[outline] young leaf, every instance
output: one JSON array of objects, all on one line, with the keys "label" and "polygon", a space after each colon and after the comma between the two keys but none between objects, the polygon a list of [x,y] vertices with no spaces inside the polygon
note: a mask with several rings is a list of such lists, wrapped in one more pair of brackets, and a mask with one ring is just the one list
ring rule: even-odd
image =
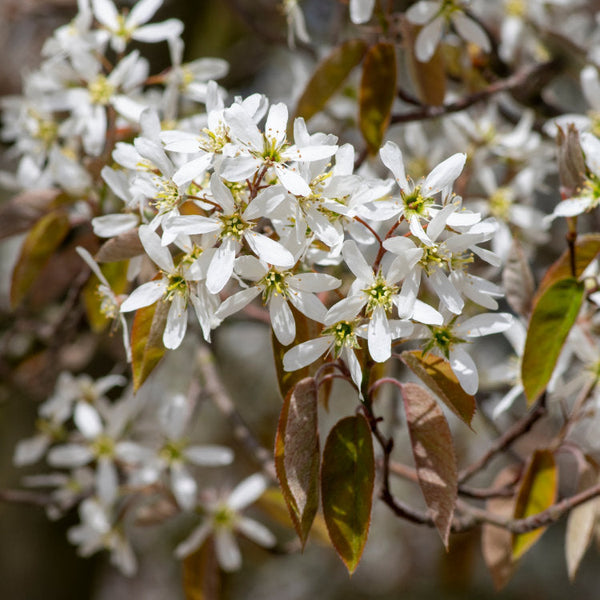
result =
[{"label": "young leaf", "polygon": [[[535,450],[528,464],[520,485],[516,501],[514,513],[514,519],[522,519],[539,513],[551,507],[556,500],[558,479],[557,470],[553,453],[548,450]],[[536,542],[546,529],[542,527],[529,532],[520,534],[513,534],[512,543],[512,557],[514,562],[522,557],[529,548]]]},{"label": "young leaf", "polygon": [[134,391],[138,390],[166,352],[162,339],[169,307],[167,303],[159,301],[149,306],[141,308],[136,311],[132,327],[131,334],[132,367],[133,375]]},{"label": "young leaf", "polygon": [[183,589],[185,600],[219,600],[220,596],[220,582],[219,569],[215,553],[213,540],[210,536],[201,547],[183,560]]},{"label": "young leaf", "polygon": [[10,295],[11,307],[16,307],[23,299],[52,255],[61,244],[69,232],[70,226],[67,214],[59,209],[47,214],[38,220],[26,237],[12,275]]},{"label": "young leaf", "polygon": [[374,154],[379,150],[390,120],[392,106],[396,93],[396,53],[394,44],[382,42],[371,47],[365,57],[359,95],[359,126],[370,153]]},{"label": "young leaf", "polygon": [[[579,279],[583,272],[596,257],[600,252],[600,233],[591,233],[578,236],[575,245],[575,278]],[[563,279],[567,279],[572,277],[570,251],[567,249],[548,269],[541,282],[537,291],[535,301],[540,298],[544,291],[554,283]]]},{"label": "young leaf", "polygon": [[128,231],[106,241],[100,248],[95,258],[99,262],[112,262],[126,260],[144,253],[144,248],[139,238],[138,228]]},{"label": "young leaf", "polygon": [[350,73],[362,60],[367,49],[367,43],[360,39],[354,39],[345,42],[333,50],[318,66],[311,78],[298,102],[296,117],[302,117],[307,120],[322,110],[327,102],[341,86]]},{"label": "young leaf", "polygon": [[317,414],[317,389],[315,380],[309,377],[301,380],[287,394],[282,407],[275,442],[275,465],[278,479],[295,528],[304,547],[318,507],[319,449]]},{"label": "young leaf", "polygon": [[421,351],[404,351],[401,355],[401,359],[458,417],[470,427],[476,408],[475,398],[464,391],[453,372],[448,361],[441,357],[431,354],[423,355]]},{"label": "young leaf", "polygon": [[51,209],[53,203],[59,195],[59,191],[50,189],[46,190],[41,189],[39,190],[27,190],[2,203],[0,207],[0,240],[26,231],[32,227],[47,211]]},{"label": "young leaf", "polygon": [[[600,511],[600,503],[598,499],[592,499],[572,509],[568,517],[566,533],[565,553],[568,573],[570,580],[574,581],[580,563],[592,540],[595,523]],[[598,483],[598,476],[593,467],[586,463],[579,475],[578,492],[582,492]]]},{"label": "young leaf", "polygon": [[[484,524],[482,528],[482,553],[493,580],[496,591],[501,590],[508,582],[512,576],[515,566],[512,557],[512,534],[506,529],[489,524]],[[511,518],[514,512],[515,498],[511,497],[498,497],[489,499],[486,504],[486,511],[499,517]],[[511,466],[502,470],[495,479],[492,487],[499,488],[514,484],[518,477],[518,471],[515,467]]]},{"label": "young leaf", "polygon": [[506,293],[506,298],[512,309],[521,316],[527,318],[531,312],[535,288],[534,278],[519,241],[514,239],[509,252],[507,262],[502,274],[502,281],[504,289]]},{"label": "young leaf", "polygon": [[573,278],[558,280],[546,289],[535,304],[529,325],[522,362],[521,376],[528,405],[533,404],[545,389],[550,379],[561,350],[571,328],[575,322],[584,297],[584,285]]},{"label": "young leaf", "polygon": [[431,59],[425,63],[421,62],[416,58],[414,50],[415,46],[415,40],[421,28],[404,21],[402,31],[405,42],[406,56],[408,71],[415,88],[418,98],[425,104],[436,106],[443,106],[446,89],[446,75],[444,65],[444,56],[441,47],[437,48]]},{"label": "young leaf", "polygon": [[321,492],[324,516],[331,541],[350,574],[354,572],[360,560],[367,539],[370,523],[375,470],[373,446],[370,428],[365,418],[360,415],[343,418],[331,430],[325,444],[321,470]]},{"label": "young leaf", "polygon": [[401,388],[410,438],[420,486],[427,505],[444,544],[447,549],[451,524],[456,503],[458,471],[451,433],[447,422],[439,405],[425,389],[415,383],[404,383]]}]

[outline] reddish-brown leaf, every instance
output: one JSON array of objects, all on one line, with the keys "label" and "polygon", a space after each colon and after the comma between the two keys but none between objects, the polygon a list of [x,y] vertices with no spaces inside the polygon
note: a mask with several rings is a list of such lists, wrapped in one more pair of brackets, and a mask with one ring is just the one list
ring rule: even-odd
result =
[{"label": "reddish-brown leaf", "polygon": [[448,424],[440,407],[431,395],[422,387],[413,383],[404,383],[401,387],[409,433],[420,486],[430,513],[446,547],[448,547],[448,540],[457,497],[458,473],[452,437]]},{"label": "reddish-brown leaf", "polygon": [[314,378],[305,378],[299,382],[288,392],[282,407],[275,442],[275,465],[282,492],[290,513],[291,519],[304,547],[313,521],[318,508],[319,490],[318,482],[319,476],[319,444],[317,414],[317,388]]},{"label": "reddish-brown leaf", "polygon": [[132,363],[134,390],[138,390],[162,358],[166,351],[162,341],[168,310],[168,303],[159,301],[151,305],[137,310],[135,315],[131,332],[131,341]]},{"label": "reddish-brown leaf", "polygon": [[12,275],[10,298],[12,307],[17,306],[23,299],[52,255],[59,247],[69,232],[70,225],[67,213],[57,210],[45,215],[37,221],[26,237]]},{"label": "reddish-brown leaf", "polygon": [[139,238],[137,227],[135,230],[128,231],[106,241],[100,248],[95,257],[98,262],[113,262],[127,260],[144,253],[144,249]]},{"label": "reddish-brown leaf", "polygon": [[360,39],[346,41],[332,51],[317,67],[298,102],[296,116],[309,119],[315,114],[322,110],[328,101],[342,85],[350,73],[362,60],[367,49],[367,43]]},{"label": "reddish-brown leaf", "polygon": [[423,355],[421,351],[404,351],[401,355],[401,359],[456,415],[470,427],[476,408],[475,398],[464,391],[453,372],[448,361],[441,357],[431,354]]}]

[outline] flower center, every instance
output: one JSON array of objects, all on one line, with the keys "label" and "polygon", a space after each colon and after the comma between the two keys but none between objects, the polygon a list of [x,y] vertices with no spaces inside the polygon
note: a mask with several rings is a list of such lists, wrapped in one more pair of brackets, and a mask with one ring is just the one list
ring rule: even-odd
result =
[{"label": "flower center", "polygon": [[383,307],[387,314],[392,310],[392,296],[398,292],[398,287],[393,285],[388,284],[381,274],[378,274],[373,284],[362,291],[368,295],[368,298],[366,308],[366,313],[371,314],[376,307]]},{"label": "flower center", "polygon": [[334,338],[334,356],[337,358],[344,347],[355,348],[359,348],[359,344],[355,332],[355,323],[347,321],[340,321],[331,326],[324,329],[321,335],[332,335]]},{"label": "flower center", "polygon": [[434,199],[430,197],[426,197],[422,195],[420,186],[417,186],[410,194],[403,196],[404,206],[405,207],[404,214],[406,218],[408,218],[413,215],[422,216],[428,216],[428,210],[431,205],[434,204]]},{"label": "flower center", "polygon": [[501,187],[494,191],[494,193],[490,196],[489,201],[490,211],[493,216],[502,221],[508,221],[510,210],[513,200],[512,194],[509,188]]},{"label": "flower center", "polygon": [[115,444],[114,440],[106,435],[102,434],[93,442],[92,446],[92,450],[94,454],[97,458],[104,457],[110,457],[114,456]]},{"label": "flower center", "polygon": [[223,228],[221,233],[221,237],[230,236],[238,240],[240,240],[244,231],[251,226],[249,224],[244,222],[239,214],[234,214],[220,217],[223,224]]},{"label": "flower center", "polygon": [[90,95],[90,99],[93,104],[103,105],[107,105],[115,91],[116,87],[103,75],[98,75],[95,80],[91,81],[88,85],[88,90]]},{"label": "flower center", "polygon": [[158,190],[151,204],[161,213],[170,211],[179,206],[182,197],[177,186],[173,181],[158,177],[154,177],[154,183]]},{"label": "flower center", "polygon": [[284,297],[288,295],[288,285],[286,281],[287,277],[291,274],[287,272],[282,273],[271,269],[263,278],[259,283],[264,286],[263,297],[263,302],[267,302],[271,297],[273,295],[280,295]]}]

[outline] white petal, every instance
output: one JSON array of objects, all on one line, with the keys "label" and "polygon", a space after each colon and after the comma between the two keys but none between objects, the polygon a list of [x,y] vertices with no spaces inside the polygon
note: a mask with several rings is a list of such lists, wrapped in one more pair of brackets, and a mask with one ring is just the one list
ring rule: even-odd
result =
[{"label": "white petal", "polygon": [[201,546],[210,534],[212,531],[212,525],[209,521],[202,524],[192,532],[190,536],[176,547],[175,552],[176,557],[181,559],[190,554]]},{"label": "white petal", "polygon": [[333,341],[331,336],[325,336],[304,342],[292,348],[286,352],[283,358],[283,363],[285,371],[293,371],[304,367],[313,362],[329,349]]},{"label": "white petal", "polygon": [[466,160],[466,154],[462,153],[458,153],[453,155],[436,166],[428,175],[423,185],[424,192],[428,195],[433,195],[447,187],[453,184],[463,170]]},{"label": "white petal", "polygon": [[50,439],[48,435],[44,434],[40,434],[18,442],[14,452],[13,463],[16,467],[19,467],[32,464],[38,461],[46,451],[50,444]]},{"label": "white petal", "polygon": [[332,306],[328,311],[325,318],[325,324],[332,325],[339,321],[352,321],[358,314],[367,301],[365,295],[362,291],[361,293],[342,299]]},{"label": "white petal", "polygon": [[261,289],[258,287],[250,287],[234,294],[226,299],[215,312],[215,316],[219,319],[224,319],[244,308],[246,306],[261,293]]},{"label": "white petal", "polygon": [[148,282],[135,289],[121,305],[119,310],[122,312],[129,312],[144,307],[149,306],[163,297],[164,293],[166,292],[167,284],[166,280],[162,279],[160,280]]},{"label": "white petal", "polygon": [[274,334],[280,343],[285,346],[289,345],[294,341],[296,334],[296,329],[293,315],[286,300],[280,295],[273,295],[270,300],[269,305],[269,313]]},{"label": "white petal", "polygon": [[514,321],[514,317],[507,313],[485,313],[469,318],[454,329],[459,336],[478,337],[503,332],[510,328]]},{"label": "white petal", "polygon": [[143,26],[133,32],[132,37],[134,40],[151,43],[164,40],[175,37],[180,36],[183,31],[183,23],[177,19],[172,18],[162,22]]},{"label": "white petal", "polygon": [[197,485],[194,479],[183,465],[177,463],[171,465],[171,488],[178,503],[184,510],[191,510],[196,506],[197,500]]},{"label": "white petal", "polygon": [[308,196],[311,194],[311,190],[308,184],[298,172],[287,166],[278,163],[274,165],[279,180],[286,189],[293,194],[299,196]]},{"label": "white petal", "polygon": [[209,266],[206,281],[206,288],[213,294],[218,294],[225,286],[231,277],[233,270],[236,252],[236,241],[230,238],[226,238],[216,252]]},{"label": "white petal", "polygon": [[116,500],[118,491],[118,477],[115,465],[113,461],[107,457],[100,457],[98,460],[96,476],[96,486],[98,495],[104,504],[110,505]]},{"label": "white petal", "polygon": [[444,23],[444,17],[437,17],[421,30],[417,37],[415,45],[415,55],[419,62],[428,62],[432,57],[443,35]]},{"label": "white petal", "polygon": [[362,397],[361,387],[362,383],[362,372],[360,364],[353,350],[347,346],[342,349],[340,356],[346,363],[351,375],[351,377],[359,392],[359,395]]},{"label": "white petal", "polygon": [[460,314],[464,306],[464,302],[453,285],[444,273],[438,269],[428,277],[441,301],[449,310],[455,314]]},{"label": "white petal", "polygon": [[241,554],[233,533],[228,529],[220,529],[215,532],[215,550],[219,564],[223,570],[228,572],[238,570],[241,566]]},{"label": "white petal", "polygon": [[410,193],[410,188],[406,176],[402,153],[399,147],[395,143],[388,141],[380,150],[380,156],[383,163],[392,173],[402,192],[406,194]]},{"label": "white petal", "polygon": [[459,34],[462,38],[478,46],[485,52],[489,52],[491,48],[489,39],[486,33],[480,25],[472,19],[467,16],[461,11],[457,11],[452,14],[451,19]]},{"label": "white petal", "polygon": [[478,388],[478,375],[476,367],[472,359],[466,351],[460,347],[454,347],[450,352],[450,365],[460,384],[464,391],[471,395],[476,393]]},{"label": "white petal", "polygon": [[225,158],[221,164],[220,175],[226,180],[235,182],[242,181],[251,178],[261,165],[261,161],[253,156],[243,155],[232,158]]},{"label": "white petal", "polygon": [[92,405],[84,401],[78,401],[74,411],[74,420],[75,424],[81,433],[88,439],[94,439],[102,432],[103,428],[102,421],[98,412]]},{"label": "white petal", "polygon": [[323,323],[326,317],[327,309],[319,299],[312,293],[296,291],[292,291],[290,294],[289,299],[296,309],[311,319],[320,323]]},{"label": "white petal", "polygon": [[283,103],[272,104],[270,108],[265,125],[265,136],[272,142],[274,142],[275,147],[279,147],[285,141],[288,116],[288,111],[287,106]]},{"label": "white petal", "polygon": [[172,272],[174,269],[173,259],[169,250],[161,244],[161,240],[159,236],[150,226],[142,225],[139,229],[139,237],[144,249],[153,262],[161,269],[168,273]]},{"label": "white petal", "polygon": [[373,283],[374,279],[373,269],[368,265],[357,245],[353,240],[348,240],[343,245],[342,252],[345,262],[356,278],[367,284]]},{"label": "white petal", "polygon": [[329,291],[338,288],[341,284],[342,281],[333,276],[321,273],[302,273],[288,278],[288,284],[295,289],[306,292],[319,293],[325,291]]},{"label": "white petal", "polygon": [[240,517],[237,521],[235,526],[238,531],[260,546],[269,548],[276,544],[276,538],[272,532],[260,523],[247,517]]},{"label": "white petal", "polygon": [[190,446],[184,449],[183,453],[187,460],[192,463],[199,466],[222,466],[231,464],[234,458],[233,451],[227,447],[214,445],[204,445],[202,446]]},{"label": "white petal", "polygon": [[371,357],[377,362],[384,362],[390,358],[391,354],[391,334],[389,329],[387,317],[383,308],[377,307],[374,311],[368,325],[368,347]]},{"label": "white petal", "polygon": [[48,462],[51,466],[72,468],[88,464],[94,457],[93,453],[88,447],[77,444],[64,444],[55,447],[50,450],[47,458]]},{"label": "white petal", "polygon": [[352,22],[356,24],[362,24],[368,22],[370,19],[374,8],[375,0],[350,0],[350,17]]},{"label": "white petal", "polygon": [[284,247],[281,243],[271,239],[264,235],[247,229],[244,234],[244,238],[254,253],[261,259],[268,263],[279,267],[288,268],[293,266],[296,261],[294,257],[290,251]]},{"label": "white petal", "polygon": [[444,321],[442,314],[429,305],[417,299],[415,302],[411,318],[420,323],[432,325],[442,325]]},{"label": "white petal", "polygon": [[188,318],[186,301],[182,294],[175,293],[171,301],[168,313],[165,327],[163,335],[163,343],[167,349],[175,349],[179,347],[186,333]]},{"label": "white petal", "polygon": [[255,473],[240,482],[232,491],[227,501],[227,506],[234,511],[240,510],[251,504],[259,498],[267,488],[267,479],[260,473]]},{"label": "white petal", "polygon": [[126,25],[131,28],[133,28],[149,21],[154,15],[163,2],[163,0],[139,0],[132,8],[126,20]]},{"label": "white petal", "polygon": [[217,173],[213,173],[210,182],[210,186],[214,201],[218,203],[223,208],[224,214],[229,215],[235,211],[235,202],[231,192],[223,182],[221,178]]},{"label": "white petal", "polygon": [[205,154],[182,165],[174,174],[172,180],[178,186],[188,185],[193,179],[201,177],[209,167],[212,161],[212,154]]},{"label": "white petal", "polygon": [[435,16],[440,11],[440,2],[432,0],[423,0],[418,2],[417,2],[409,7],[405,14],[408,20],[415,24],[423,25]]},{"label": "white petal", "polygon": [[119,14],[114,4],[111,0],[92,0],[92,7],[94,15],[99,22],[110,29],[115,30],[118,28],[119,22]]},{"label": "white petal", "polygon": [[99,237],[112,237],[128,231],[136,227],[139,221],[139,217],[134,214],[110,214],[92,219],[92,225],[94,233]]}]

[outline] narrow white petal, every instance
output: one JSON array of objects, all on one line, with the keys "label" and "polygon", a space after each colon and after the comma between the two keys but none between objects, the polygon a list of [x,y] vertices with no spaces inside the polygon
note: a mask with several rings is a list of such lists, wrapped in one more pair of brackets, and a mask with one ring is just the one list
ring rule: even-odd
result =
[{"label": "narrow white petal", "polygon": [[175,552],[176,557],[180,559],[190,554],[201,546],[210,534],[212,531],[212,526],[210,522],[205,522],[195,529],[190,536],[176,547]]},{"label": "narrow white petal", "polygon": [[177,186],[181,186],[189,184],[192,180],[202,177],[212,162],[212,155],[207,153],[184,164],[175,172],[172,179]]},{"label": "narrow white petal", "polygon": [[273,240],[262,234],[249,230],[245,231],[244,238],[254,253],[261,259],[268,263],[279,267],[288,268],[293,266],[296,261],[292,253],[279,242]]},{"label": "narrow white petal", "polygon": [[94,233],[99,237],[108,238],[124,233],[136,227],[139,221],[139,217],[134,214],[110,214],[92,219],[92,225]]},{"label": "narrow white petal", "polygon": [[163,0],[140,0],[132,7],[131,11],[127,17],[126,22],[127,26],[132,28],[149,21],[154,15],[163,2]]},{"label": "narrow white petal", "polygon": [[197,485],[194,479],[183,465],[176,463],[171,466],[171,488],[178,503],[184,510],[191,510],[197,505]]},{"label": "narrow white petal", "polygon": [[375,362],[384,362],[390,358],[391,354],[391,341],[392,339],[385,310],[378,306],[374,311],[368,325],[368,333],[367,337],[369,353]]},{"label": "narrow white petal", "polygon": [[342,252],[345,262],[356,278],[368,284],[374,281],[373,269],[368,265],[357,245],[353,240],[348,240],[343,245]]},{"label": "narrow white petal", "polygon": [[51,441],[48,435],[44,434],[40,434],[18,442],[13,457],[13,464],[17,467],[33,464],[41,458],[49,446]]},{"label": "narrow white petal", "polygon": [[234,294],[226,299],[215,312],[215,316],[219,319],[224,319],[244,308],[246,306],[261,293],[261,289],[258,287],[250,287]]},{"label": "narrow white petal", "polygon": [[454,347],[450,352],[450,365],[462,388],[469,394],[476,394],[478,387],[478,375],[476,367],[470,355],[461,347]]},{"label": "narrow white petal", "polygon": [[466,160],[466,154],[462,153],[458,153],[453,155],[436,166],[428,175],[423,186],[424,192],[428,195],[433,195],[447,187],[453,184],[463,170]]},{"label": "narrow white petal", "polygon": [[229,215],[235,211],[235,202],[231,192],[223,182],[221,178],[217,173],[213,173],[210,182],[210,187],[214,201],[218,203],[223,208],[224,214]]},{"label": "narrow white petal", "polygon": [[96,486],[98,495],[104,504],[111,505],[116,500],[118,491],[118,477],[115,465],[113,461],[107,457],[100,457],[98,460],[96,476]]},{"label": "narrow white petal", "polygon": [[341,284],[341,280],[330,275],[319,273],[302,273],[288,278],[288,284],[295,289],[306,292],[319,293],[319,292],[328,291],[338,288]]},{"label": "narrow white petal", "polygon": [[508,313],[485,313],[469,318],[454,329],[459,336],[478,337],[502,332],[510,328],[514,321],[514,317]]},{"label": "narrow white petal", "polygon": [[275,545],[277,540],[273,533],[262,524],[254,520],[247,517],[240,517],[236,523],[236,529],[248,538],[260,546],[269,548]]},{"label": "narrow white petal", "polygon": [[234,536],[231,530],[227,529],[218,529],[215,533],[215,550],[219,564],[223,570],[229,572],[237,570],[241,567],[241,554]]},{"label": "narrow white petal", "polygon": [[326,317],[327,309],[318,298],[318,297],[311,293],[298,291],[292,291],[290,294],[289,299],[296,309],[311,319],[320,323],[323,323]]},{"label": "narrow white petal", "polygon": [[164,293],[166,292],[167,284],[166,280],[162,279],[160,280],[148,282],[135,289],[121,305],[119,310],[122,312],[128,312],[136,310],[143,307],[149,306],[163,297]]},{"label": "narrow white petal", "polygon": [[304,367],[312,363],[329,349],[333,342],[332,336],[325,336],[304,342],[292,348],[286,352],[283,358],[283,363],[285,371],[293,371]]},{"label": "narrow white petal", "polygon": [[275,147],[280,147],[285,140],[288,116],[288,111],[287,106],[283,103],[272,104],[270,108],[265,125],[265,135],[270,141],[274,142]]},{"label": "narrow white petal", "polygon": [[174,263],[170,251],[162,245],[160,237],[150,226],[142,225],[139,229],[139,237],[144,249],[148,255],[159,268],[168,273],[174,271]]},{"label": "narrow white petal", "polygon": [[339,321],[350,321],[355,318],[366,303],[367,300],[363,292],[356,295],[350,296],[339,301],[330,308],[327,313],[325,319],[325,324],[331,325]]},{"label": "narrow white petal", "polygon": [[415,24],[423,25],[434,17],[440,9],[440,2],[433,0],[421,0],[410,6],[405,15],[409,21]]},{"label": "narrow white petal", "polygon": [[234,458],[233,451],[227,447],[214,445],[204,445],[202,446],[190,446],[184,449],[183,453],[187,460],[192,463],[199,466],[222,466],[231,464]]},{"label": "narrow white petal", "polygon": [[437,270],[428,277],[441,301],[449,310],[455,314],[460,314],[464,306],[464,302],[455,288],[446,275],[441,270]]},{"label": "narrow white petal", "polygon": [[591,198],[585,197],[581,197],[579,198],[572,198],[564,200],[558,203],[552,214],[555,217],[573,217],[582,214],[591,207]]},{"label": "narrow white petal", "polygon": [[177,19],[172,18],[160,23],[145,25],[134,31],[132,38],[138,41],[151,43],[169,39],[179,36],[183,31],[183,23]]},{"label": "narrow white petal", "polygon": [[411,315],[412,319],[420,323],[432,325],[442,325],[444,321],[442,314],[429,305],[417,299],[414,304],[413,311]]},{"label": "narrow white petal", "polygon": [[461,37],[467,41],[476,45],[486,52],[489,52],[491,48],[489,39],[483,28],[476,22],[467,16],[461,11],[455,11],[451,17],[453,24]]},{"label": "narrow white petal", "polygon": [[286,300],[280,295],[273,295],[269,303],[269,313],[274,334],[280,343],[285,346],[289,345],[294,341],[296,334],[296,329],[293,315]]},{"label": "narrow white petal", "polygon": [[437,17],[423,28],[418,35],[415,44],[415,55],[419,62],[428,62],[432,57],[442,37],[444,28],[444,21],[443,17]]},{"label": "narrow white petal", "polygon": [[218,294],[225,286],[231,277],[235,259],[236,249],[236,245],[234,240],[230,238],[226,238],[216,252],[209,266],[206,281],[206,288],[213,294]]},{"label": "narrow white petal", "polygon": [[85,465],[92,461],[94,457],[93,452],[86,446],[78,444],[63,444],[55,447],[50,450],[47,457],[48,462],[51,466],[72,468]]},{"label": "narrow white petal", "polygon": [[171,349],[175,349],[179,347],[185,336],[188,320],[186,299],[180,294],[176,292],[171,301],[163,335],[163,342],[166,348]]},{"label": "narrow white petal", "polygon": [[88,439],[94,439],[102,432],[103,428],[102,421],[98,412],[92,405],[84,401],[78,401],[74,411],[74,420],[75,424],[81,433]]},{"label": "narrow white petal", "polygon": [[293,194],[299,196],[308,196],[311,194],[311,190],[308,184],[296,170],[278,163],[274,165],[279,180],[286,189]]},{"label": "narrow white petal", "polygon": [[361,387],[362,383],[362,372],[360,364],[356,355],[352,349],[347,347],[344,347],[341,352],[341,356],[346,363],[350,372],[351,377],[359,392],[359,395],[362,397]]},{"label": "narrow white petal", "polygon": [[227,501],[227,506],[232,510],[237,511],[242,509],[256,501],[263,493],[267,488],[267,479],[260,473],[255,473],[240,482],[232,491]]},{"label": "narrow white petal", "polygon": [[403,193],[408,194],[410,190],[406,176],[402,153],[399,147],[394,142],[388,141],[380,150],[380,157],[385,166],[390,170]]}]

